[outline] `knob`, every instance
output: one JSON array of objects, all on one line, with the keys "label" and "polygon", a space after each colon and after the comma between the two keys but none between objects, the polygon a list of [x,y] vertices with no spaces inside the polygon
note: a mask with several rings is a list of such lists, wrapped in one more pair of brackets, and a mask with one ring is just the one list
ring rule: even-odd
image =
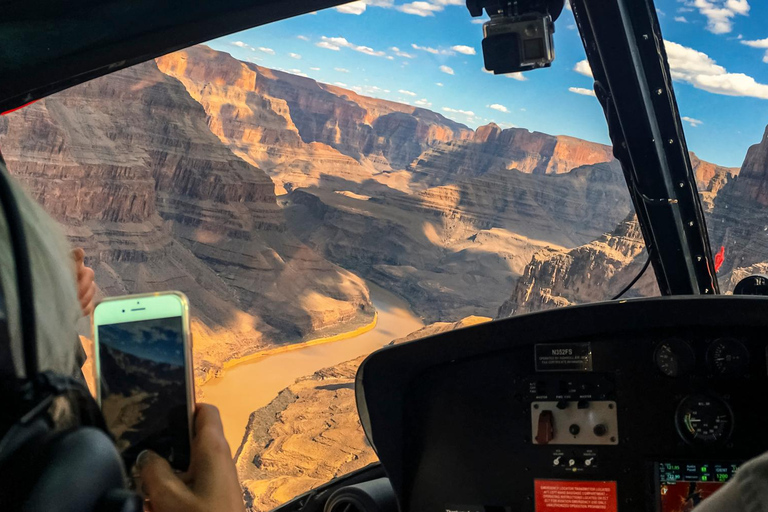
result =
[{"label": "knob", "polygon": [[585,400],[579,400],[577,404],[577,409],[581,409],[580,410],[589,408],[589,401]]},{"label": "knob", "polygon": [[570,467],[575,466],[576,462],[576,460],[574,459],[569,459],[568,464]]},{"label": "knob", "polygon": [[607,428],[606,426],[602,424],[598,424],[593,428],[593,432],[595,436],[600,437],[604,436],[607,432]]},{"label": "knob", "polygon": [[559,456],[553,460],[553,466],[558,466],[560,465],[560,461],[561,457]]},{"label": "knob", "polygon": [[573,425],[570,425],[569,430],[570,433],[575,436],[579,434],[580,433],[580,429],[579,425],[575,424],[571,424]]},{"label": "knob", "polygon": [[592,465],[592,460],[593,462],[594,457],[590,457],[592,458],[589,458],[584,461],[584,465],[588,467]]},{"label": "knob", "polygon": [[568,408],[568,404],[569,405],[567,400],[561,400],[557,402],[556,407],[561,410]]}]

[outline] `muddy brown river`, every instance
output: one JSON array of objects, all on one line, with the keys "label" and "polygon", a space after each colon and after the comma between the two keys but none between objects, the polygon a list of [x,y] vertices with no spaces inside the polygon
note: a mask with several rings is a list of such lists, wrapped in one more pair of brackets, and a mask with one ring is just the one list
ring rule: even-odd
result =
[{"label": "muddy brown river", "polygon": [[205,401],[217,406],[221,413],[225,434],[233,453],[237,450],[242,440],[250,413],[268,404],[278,393],[301,377],[312,374],[316,371],[372,352],[393,340],[411,333],[424,325],[420,318],[415,315],[403,299],[371,283],[368,283],[371,299],[378,313],[377,325],[371,330],[350,338],[301,348],[245,362],[225,370],[221,377],[210,381],[204,385]]}]

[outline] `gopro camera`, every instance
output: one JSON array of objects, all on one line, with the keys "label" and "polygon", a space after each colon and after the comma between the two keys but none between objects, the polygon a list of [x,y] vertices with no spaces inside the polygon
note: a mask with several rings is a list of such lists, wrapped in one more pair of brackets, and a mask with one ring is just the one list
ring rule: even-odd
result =
[{"label": "gopro camera", "polygon": [[564,5],[563,0],[517,0],[513,2],[502,0],[467,0],[467,6],[472,16],[480,16],[484,7],[491,19],[483,25],[483,37],[482,45],[485,68],[495,74],[502,74],[527,71],[539,68],[550,67],[555,57],[553,35],[555,30],[554,21],[560,14]]}]

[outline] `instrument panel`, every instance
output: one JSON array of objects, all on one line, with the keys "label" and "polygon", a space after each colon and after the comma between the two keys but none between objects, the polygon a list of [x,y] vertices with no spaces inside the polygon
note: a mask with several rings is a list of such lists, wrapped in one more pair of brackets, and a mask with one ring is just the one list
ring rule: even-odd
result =
[{"label": "instrument panel", "polygon": [[768,300],[756,297],[719,297],[715,298],[660,298],[568,308],[493,322],[381,350],[366,359],[358,375],[358,402],[364,427],[390,477],[403,511],[530,512],[689,512],[731,478],[743,462],[768,450],[768,409],[763,391],[768,383]]}]

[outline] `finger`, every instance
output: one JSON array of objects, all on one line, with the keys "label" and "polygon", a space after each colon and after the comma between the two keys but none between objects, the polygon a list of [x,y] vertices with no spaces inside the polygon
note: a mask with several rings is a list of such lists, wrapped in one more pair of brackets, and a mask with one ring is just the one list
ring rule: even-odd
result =
[{"label": "finger", "polygon": [[88,305],[84,308],[83,309],[83,316],[88,316],[92,314],[95,308],[94,300],[88,303]]},{"label": "finger", "polygon": [[72,251],[72,255],[74,260],[78,265],[83,263],[84,261],[85,253],[83,248],[77,248]]},{"label": "finger", "polygon": [[88,292],[90,287],[94,285],[95,279],[95,273],[92,268],[87,267],[83,267],[78,273],[78,297],[82,297]]},{"label": "finger", "polygon": [[142,482],[142,486],[154,509],[161,510],[177,510],[180,505],[182,510],[191,507],[194,497],[183,481],[179,479],[170,465],[165,459],[153,452],[146,450],[139,454],[136,462]]},{"label": "finger", "polygon": [[91,304],[96,294],[97,290],[95,283],[91,283],[91,285],[84,294],[79,297],[79,301],[84,314],[87,314],[86,310],[89,304]]}]

